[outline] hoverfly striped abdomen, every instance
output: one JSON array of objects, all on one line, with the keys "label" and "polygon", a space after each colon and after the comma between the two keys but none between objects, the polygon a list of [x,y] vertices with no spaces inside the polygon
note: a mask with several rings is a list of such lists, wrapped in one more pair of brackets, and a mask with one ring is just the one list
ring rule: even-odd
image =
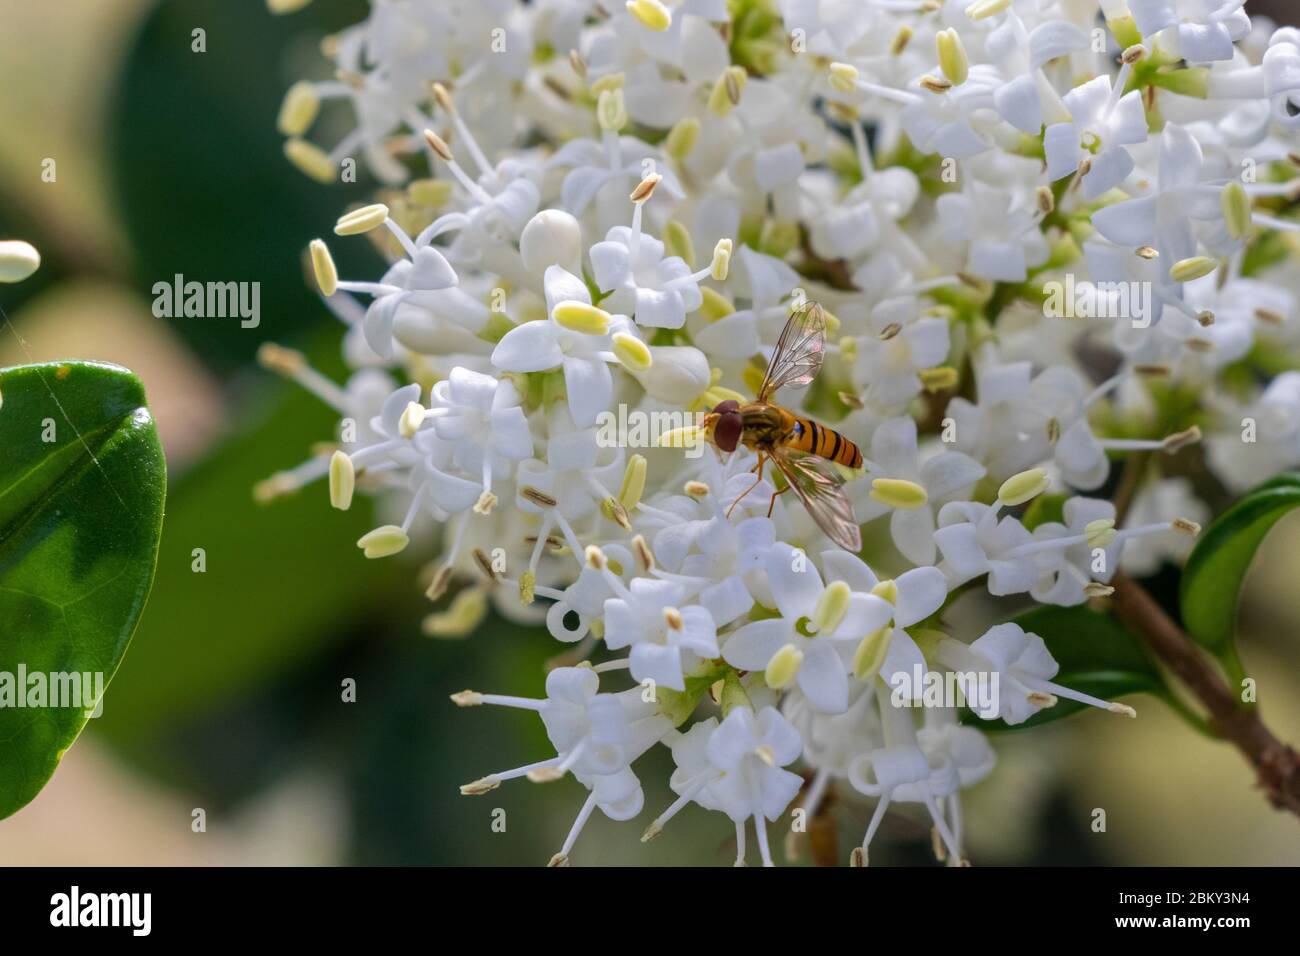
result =
[{"label": "hoverfly striped abdomen", "polygon": [[837,463],[846,467],[856,469],[861,467],[863,460],[862,455],[857,445],[834,430],[809,419],[796,417],[786,444],[790,447]]}]

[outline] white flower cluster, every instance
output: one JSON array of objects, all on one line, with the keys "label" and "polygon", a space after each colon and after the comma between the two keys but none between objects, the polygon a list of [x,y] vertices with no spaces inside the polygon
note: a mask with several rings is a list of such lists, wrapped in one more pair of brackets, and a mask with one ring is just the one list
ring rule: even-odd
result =
[{"label": "white flower cluster", "polygon": [[[1063,607],[1106,596],[1121,563],[1138,574],[1183,557],[1207,512],[1188,475],[1235,490],[1300,463],[1300,333],[1295,206],[1300,190],[1300,32],[1250,21],[1240,0],[389,0],[323,45],[337,78],[293,85],[278,118],[290,161],[324,181],[358,158],[386,191],[338,220],[338,237],[367,234],[392,263],[377,281],[340,280],[325,242],[311,243],[313,271],[327,306],[348,326],[344,352],[356,374],[340,388],[292,352],[268,345],[262,358],[338,409],[342,442],[264,488],[275,494],[327,476],[332,505],[347,509],[356,489],[377,493],[403,515],[357,542],[369,559],[404,550],[417,523],[440,548],[428,597],[454,596],[425,625],[431,634],[466,634],[494,607],[573,645],[537,700],[463,691],[455,702],[536,710],[557,755],[468,784],[474,794],[521,775],[537,783],[569,773],[591,792],[554,863],[566,862],[592,810],[626,821],[643,810],[635,760],[658,743],[672,749],[675,801],[648,826],[647,840],[691,801],[733,820],[742,864],[751,820],[762,862],[771,864],[767,827],[798,808],[811,817],[834,784],[877,800],[856,864],[891,805],[915,802],[931,817],[941,858],[964,863],[959,791],[990,773],[995,753],[954,701],[924,707],[922,675],[981,674],[998,692],[976,715],[1018,724],[1063,697],[1124,714],[1132,710],[1053,683],[1058,667],[1042,638],[1008,622],[974,634],[943,612],[970,587]],[[722,452],[696,418],[725,402],[752,403],[786,321],[815,302],[825,315],[824,363],[811,389],[782,389],[769,400],[860,445],[864,468],[843,477],[866,543],[860,556],[834,547],[778,474],[763,472],[757,446]],[[608,413],[674,415],[682,425],[648,449],[605,439]],[[311,138],[327,121],[352,124],[328,152]]]}]

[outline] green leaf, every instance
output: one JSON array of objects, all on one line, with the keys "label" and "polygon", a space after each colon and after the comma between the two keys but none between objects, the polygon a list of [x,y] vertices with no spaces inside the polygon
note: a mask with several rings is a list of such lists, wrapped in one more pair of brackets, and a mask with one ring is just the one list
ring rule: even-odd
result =
[{"label": "green leaf", "polygon": [[[1040,606],[1016,616],[1012,621],[1027,631],[1041,636],[1060,667],[1052,682],[1072,689],[1108,700],[1135,693],[1151,693],[1177,706],[1160,673],[1136,637],[1111,615],[1099,613],[1085,606],[1068,607]],[[1062,697],[1054,707],[1044,709],[1021,724],[1010,726],[1000,720],[979,722],[971,713],[962,718],[984,730],[1019,730],[1060,719],[1085,708],[1083,704]],[[1001,687],[1000,693],[1012,692],[1009,688]]]},{"label": "green leaf", "polygon": [[692,715],[705,694],[715,682],[731,672],[727,666],[709,663],[700,674],[685,678],[685,689],[681,692],[665,688],[655,688],[662,711],[672,720],[674,727],[680,726]]},{"label": "green leaf", "polygon": [[[0,819],[13,813],[36,797],[86,723],[98,694],[113,676],[125,652],[150,591],[156,563],[166,487],[165,461],[140,381],[127,370],[108,364],[56,363],[0,370],[0,629],[0,741],[5,741],[0,767]],[[35,704],[33,675],[43,675],[51,690],[43,706]],[[80,690],[77,700],[54,700],[54,690]],[[76,684],[48,681],[55,675],[80,675]]]},{"label": "green leaf", "polygon": [[1300,473],[1287,473],[1274,478],[1246,494],[1209,526],[1201,535],[1185,566],[1180,588],[1180,606],[1184,625],[1191,637],[1221,660],[1234,674],[1239,671],[1234,642],[1235,619],[1241,586],[1257,549],[1273,525],[1288,512],[1300,505]]}]

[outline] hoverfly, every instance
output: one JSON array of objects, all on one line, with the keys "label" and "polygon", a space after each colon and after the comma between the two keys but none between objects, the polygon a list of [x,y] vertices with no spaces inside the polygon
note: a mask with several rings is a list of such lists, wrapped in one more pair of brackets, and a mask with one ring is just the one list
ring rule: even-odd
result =
[{"label": "hoverfly", "polygon": [[741,444],[759,453],[755,483],[732,503],[731,509],[761,482],[766,461],[771,460],[783,474],[788,487],[772,495],[769,517],[777,496],[792,488],[818,526],[840,547],[856,554],[861,548],[860,528],[833,462],[854,469],[862,467],[863,455],[855,444],[837,432],[768,401],[782,387],[803,388],[815,379],[822,365],[825,348],[826,323],[823,308],[814,303],[792,314],[779,338],[756,399],[743,405],[731,399],[720,403],[706,416],[704,424],[713,444],[723,452],[732,452]]}]

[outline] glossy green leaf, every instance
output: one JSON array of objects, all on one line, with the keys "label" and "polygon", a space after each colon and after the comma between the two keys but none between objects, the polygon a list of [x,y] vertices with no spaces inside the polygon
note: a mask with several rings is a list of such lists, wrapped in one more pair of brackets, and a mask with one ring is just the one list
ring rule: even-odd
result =
[{"label": "glossy green leaf", "polygon": [[26,805],[51,777],[63,753],[78,736],[123,657],[150,591],[157,556],[166,484],[165,461],[140,381],[127,370],[107,364],[61,363],[16,367],[0,372],[0,680],[0,818]]},{"label": "glossy green leaf", "polygon": [[[1110,701],[1134,693],[1150,693],[1172,702],[1173,698],[1160,673],[1136,637],[1111,615],[1100,613],[1085,606],[1068,607],[1039,606],[1017,616],[1012,620],[1025,630],[1040,635],[1061,669],[1052,679],[1054,683]],[[978,722],[977,727],[993,730],[1018,730],[1057,720],[1084,709],[1085,705],[1061,697],[1055,706],[1041,711],[1021,724],[1009,726],[1000,720]]]},{"label": "glossy green leaf", "polygon": [[1203,531],[1185,566],[1180,589],[1180,605],[1184,625],[1191,637],[1222,660],[1234,671],[1238,670],[1234,640],[1236,613],[1242,583],[1257,549],[1273,525],[1288,512],[1300,505],[1300,474],[1288,473],[1277,477],[1246,494]]}]

